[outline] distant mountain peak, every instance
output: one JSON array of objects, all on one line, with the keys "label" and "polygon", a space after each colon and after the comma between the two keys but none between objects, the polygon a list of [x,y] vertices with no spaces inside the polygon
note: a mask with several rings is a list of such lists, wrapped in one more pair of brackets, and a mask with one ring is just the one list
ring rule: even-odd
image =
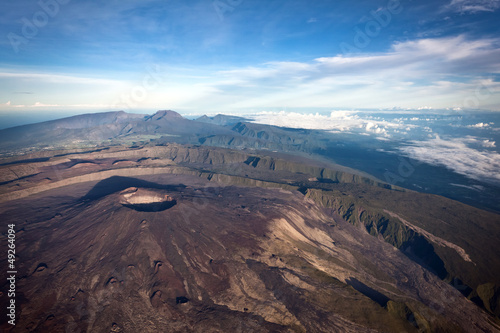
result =
[{"label": "distant mountain peak", "polygon": [[250,119],[238,116],[219,114],[218,114],[214,116],[210,116],[204,115],[196,119],[196,121],[204,123],[208,123],[223,126],[237,124],[235,123],[250,121]]},{"label": "distant mountain peak", "polygon": [[174,111],[170,110],[160,110],[148,118],[146,119],[149,120],[155,120],[155,121],[163,119],[184,119],[180,114]]}]

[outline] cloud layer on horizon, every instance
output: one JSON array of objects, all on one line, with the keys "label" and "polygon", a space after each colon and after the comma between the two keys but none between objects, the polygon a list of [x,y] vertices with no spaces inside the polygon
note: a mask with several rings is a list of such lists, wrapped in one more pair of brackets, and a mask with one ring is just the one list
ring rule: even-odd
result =
[{"label": "cloud layer on horizon", "polygon": [[400,147],[399,150],[408,157],[433,165],[443,166],[459,174],[475,180],[493,183],[500,186],[500,154],[495,151],[483,149],[476,149],[469,146],[470,143],[477,144],[483,144],[484,147],[495,147],[495,142],[486,141],[480,142],[473,138],[456,138],[444,140],[438,137],[433,139],[424,141],[414,141],[408,146]]},{"label": "cloud layer on horizon", "polygon": [[400,119],[395,119],[391,121],[354,111],[333,111],[328,115],[316,113],[314,114],[281,111],[277,112],[269,111],[264,111],[247,117],[258,123],[282,127],[310,129],[317,130],[323,130],[335,133],[339,132],[348,133],[355,133],[365,135],[372,134],[376,134],[379,139],[390,137],[396,133],[406,132],[418,126],[404,122]]}]

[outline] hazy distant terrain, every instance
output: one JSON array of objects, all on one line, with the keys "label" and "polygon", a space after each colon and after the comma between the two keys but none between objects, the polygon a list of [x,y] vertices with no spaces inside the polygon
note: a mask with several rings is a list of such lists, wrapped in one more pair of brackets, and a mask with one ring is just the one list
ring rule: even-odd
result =
[{"label": "hazy distant terrain", "polygon": [[[201,116],[194,121],[186,119],[176,114],[162,111],[152,116],[119,112],[113,112],[72,117],[64,119],[0,130],[0,151],[5,157],[10,153],[28,152],[34,149],[59,147],[73,148],[113,144],[151,142],[155,143],[174,142],[223,147],[261,149],[318,155],[338,164],[362,171],[386,182],[417,191],[441,195],[483,208],[500,211],[500,205],[497,199],[500,195],[500,154],[496,142],[500,142],[500,132],[496,124],[500,123],[500,117],[493,114],[474,114],[452,111],[447,114],[403,113],[373,113],[333,112],[329,115],[305,115],[294,113],[266,113],[245,117],[218,115],[214,117]],[[266,124],[275,124],[289,127],[277,127]]]},{"label": "hazy distant terrain", "polygon": [[[190,332],[330,332],[334,331],[433,332],[494,332],[500,328],[500,259],[497,249],[500,232],[500,215],[439,196],[405,189],[406,183],[389,184],[383,174],[393,162],[402,163],[389,144],[379,140],[347,140],[354,134],[338,134],[316,129],[283,128],[261,124],[232,116],[203,117],[193,122],[172,111],[161,111],[149,116],[116,112],[79,116],[0,131],[2,158],[0,162],[0,218],[16,226],[18,277],[18,324],[11,328],[3,317],[1,327],[14,332],[104,331],[123,332],[151,331]],[[444,167],[416,165],[411,182],[446,184],[460,181]],[[496,209],[494,196],[488,201],[475,197],[475,205]],[[498,189],[483,187],[484,194]],[[424,172],[435,167],[425,180]]]}]

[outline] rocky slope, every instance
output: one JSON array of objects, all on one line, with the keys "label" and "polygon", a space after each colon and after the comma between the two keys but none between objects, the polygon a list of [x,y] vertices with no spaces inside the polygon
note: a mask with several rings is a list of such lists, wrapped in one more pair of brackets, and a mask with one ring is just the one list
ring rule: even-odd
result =
[{"label": "rocky slope", "polygon": [[356,331],[409,332],[413,331],[486,332],[498,330],[494,315],[498,315],[499,258],[495,253],[499,231],[497,214],[485,212],[444,198],[398,189],[371,178],[351,174],[331,164],[278,154],[170,144],[164,146],[120,147],[92,150],[45,151],[22,157],[4,159],[1,168],[0,216],[4,222],[16,224],[18,245],[20,320],[14,331],[52,332],[167,331],[315,332]]},{"label": "rocky slope", "polygon": [[[330,215],[321,207],[297,191],[223,186],[192,176],[156,175],[140,179],[112,177],[98,183],[93,182],[59,188],[2,205],[2,217],[17,225],[19,322],[13,331],[52,332],[135,332],[139,331],[200,332],[338,332],[494,331],[487,315],[450,286],[388,244],[380,241],[336,215]],[[123,195],[139,192],[167,194],[176,200],[176,204],[166,209],[147,211],[123,204]]]}]

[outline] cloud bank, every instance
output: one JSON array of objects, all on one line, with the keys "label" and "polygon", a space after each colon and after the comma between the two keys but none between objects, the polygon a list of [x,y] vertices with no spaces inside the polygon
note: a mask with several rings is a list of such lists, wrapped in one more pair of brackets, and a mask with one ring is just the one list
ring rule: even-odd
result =
[{"label": "cloud bank", "polygon": [[495,151],[471,148],[467,143],[478,143],[476,139],[472,138],[458,138],[446,140],[437,137],[437,138],[425,141],[413,141],[410,146],[400,147],[399,150],[408,157],[433,165],[438,165],[443,166],[467,177],[476,180],[490,182],[500,185],[500,155]]},{"label": "cloud bank", "polygon": [[400,119],[391,121],[372,116],[355,111],[345,111],[333,111],[328,115],[316,113],[312,114],[280,111],[276,112],[265,111],[254,115],[247,116],[257,123],[265,124],[283,127],[323,130],[334,132],[356,133],[367,134],[375,134],[384,137],[389,137],[393,134],[408,131],[418,126],[405,123]]}]

